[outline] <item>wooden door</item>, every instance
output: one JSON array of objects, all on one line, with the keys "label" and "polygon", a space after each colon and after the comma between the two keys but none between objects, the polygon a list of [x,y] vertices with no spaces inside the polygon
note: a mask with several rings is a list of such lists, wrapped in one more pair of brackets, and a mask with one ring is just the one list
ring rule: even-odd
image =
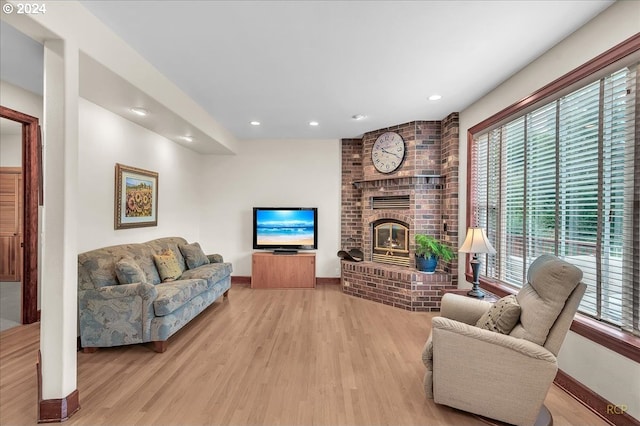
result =
[{"label": "wooden door", "polygon": [[0,170],[0,281],[21,281],[22,277],[22,229],[23,207],[22,184],[22,172],[21,168],[11,167],[2,167]]}]

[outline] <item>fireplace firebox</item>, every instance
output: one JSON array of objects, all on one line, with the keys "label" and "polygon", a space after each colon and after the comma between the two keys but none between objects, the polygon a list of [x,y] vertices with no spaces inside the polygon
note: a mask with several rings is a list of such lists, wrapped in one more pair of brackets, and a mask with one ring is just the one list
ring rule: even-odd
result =
[{"label": "fireplace firebox", "polygon": [[410,265],[409,246],[409,229],[406,223],[394,220],[382,219],[373,223],[372,261],[407,267]]}]

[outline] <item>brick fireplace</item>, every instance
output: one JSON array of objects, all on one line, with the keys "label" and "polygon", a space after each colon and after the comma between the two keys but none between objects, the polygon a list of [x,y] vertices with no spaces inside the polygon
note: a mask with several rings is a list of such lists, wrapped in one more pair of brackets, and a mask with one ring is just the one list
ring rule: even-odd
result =
[{"label": "brick fireplace", "polygon": [[[423,233],[437,237],[449,245],[455,251],[457,247],[458,171],[458,113],[453,113],[442,121],[416,121],[367,133],[360,139],[342,139],[342,210],[341,243],[343,249],[362,248],[365,261],[357,263],[342,261],[341,284],[345,293],[414,311],[438,311],[442,291],[446,288],[457,288],[457,258],[448,263],[441,260],[436,275],[423,274],[415,269],[415,254],[414,234]],[[386,132],[398,132],[406,143],[405,159],[400,168],[393,173],[383,174],[375,170],[371,157],[372,148],[376,138]]]}]

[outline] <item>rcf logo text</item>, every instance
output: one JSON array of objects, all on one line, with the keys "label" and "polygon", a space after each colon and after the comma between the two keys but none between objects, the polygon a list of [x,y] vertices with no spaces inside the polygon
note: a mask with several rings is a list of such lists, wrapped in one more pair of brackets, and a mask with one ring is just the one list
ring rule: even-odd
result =
[{"label": "rcf logo text", "polygon": [[628,410],[628,406],[624,404],[607,404],[607,406],[606,410],[607,414],[619,414],[617,415],[623,414]]}]

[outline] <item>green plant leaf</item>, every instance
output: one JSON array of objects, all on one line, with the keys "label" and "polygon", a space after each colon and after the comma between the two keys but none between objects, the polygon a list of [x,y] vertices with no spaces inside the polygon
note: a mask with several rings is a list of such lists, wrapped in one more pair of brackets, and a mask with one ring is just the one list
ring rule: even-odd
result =
[{"label": "green plant leaf", "polygon": [[453,259],[455,255],[451,248],[441,242],[437,239],[435,237],[423,234],[416,234],[415,239],[416,245],[415,254],[419,256],[430,257],[433,255],[446,261]]}]

